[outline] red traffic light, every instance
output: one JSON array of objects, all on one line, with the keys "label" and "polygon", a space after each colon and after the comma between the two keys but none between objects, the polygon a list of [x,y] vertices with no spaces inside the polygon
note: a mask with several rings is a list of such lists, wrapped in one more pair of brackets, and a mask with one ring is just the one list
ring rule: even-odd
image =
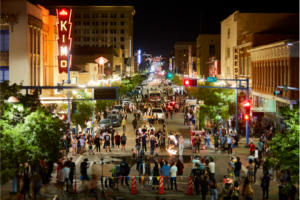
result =
[{"label": "red traffic light", "polygon": [[249,101],[247,101],[244,103],[245,113],[249,115],[250,113],[251,106],[251,102]]},{"label": "red traffic light", "polygon": [[187,85],[189,85],[190,81],[189,80],[185,80],[184,84]]},{"label": "red traffic light", "polygon": [[250,106],[250,102],[246,102],[244,105],[245,107],[249,107]]},{"label": "red traffic light", "polygon": [[247,113],[244,117],[245,120],[249,120],[250,118],[250,117]]},{"label": "red traffic light", "polygon": [[197,79],[184,79],[183,82],[184,87],[185,86],[189,86],[196,87],[197,85]]}]

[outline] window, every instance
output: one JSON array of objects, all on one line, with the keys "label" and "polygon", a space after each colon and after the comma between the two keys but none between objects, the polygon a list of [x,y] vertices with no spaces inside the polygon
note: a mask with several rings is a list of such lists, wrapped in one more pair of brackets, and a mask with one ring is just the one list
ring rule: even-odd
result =
[{"label": "window", "polygon": [[96,25],[98,25],[98,22],[96,22]]},{"label": "window", "polygon": [[95,29],[92,29],[92,33],[95,34]]},{"label": "window", "polygon": [[81,37],[78,37],[78,41],[80,42],[81,41]]},{"label": "window", "polygon": [[247,76],[248,74],[248,68],[247,63],[248,65],[247,61],[247,57],[245,57],[245,70],[244,75]]},{"label": "window", "polygon": [[101,23],[103,27],[104,23],[104,22]]},{"label": "window", "polygon": [[114,25],[116,25],[116,21],[115,20]]},{"label": "window", "polygon": [[116,34],[116,29],[114,29],[114,34]]},{"label": "window", "polygon": [[87,29],[87,34],[90,34],[90,29]]},{"label": "window", "polygon": [[78,18],[81,18],[81,14],[78,14]]},{"label": "window", "polygon": [[[102,35],[101,40],[101,42],[104,42],[104,37]],[[103,46],[102,45],[102,47],[103,47]]]},{"label": "window", "polygon": [[75,14],[75,18],[77,18],[77,14]]},{"label": "window", "polygon": [[97,18],[99,18],[99,14],[97,12],[96,17]]},{"label": "window", "polygon": [[84,20],[83,25],[86,25],[86,21],[85,22]]},{"label": "window", "polygon": [[109,15],[105,14],[105,18],[109,17],[107,16]]},{"label": "window", "polygon": [[105,26],[107,26],[107,22],[105,22]]},{"label": "window", "polygon": [[241,57],[240,64],[240,75],[244,75],[243,66],[243,57]]},{"label": "window", "polygon": [[112,30],[111,28],[110,33],[113,34],[113,29]]},{"label": "window", "polygon": [[116,42],[116,37],[114,37],[114,42]]},{"label": "window", "polygon": [[90,14],[89,13],[86,14],[88,19],[89,17],[90,19]]},{"label": "window", "polygon": [[90,39],[91,38],[87,37],[87,41],[90,41]]},{"label": "window", "polygon": [[227,67],[227,76],[230,76],[230,67]]},{"label": "window", "polygon": [[[124,57],[124,54],[122,54],[122,57]],[[122,45],[121,44],[121,46],[122,46]]]},{"label": "window", "polygon": [[111,35],[110,40],[111,43],[113,41],[113,37]]},{"label": "window", "polygon": [[92,17],[93,18],[95,18],[95,14],[93,12]]},{"label": "window", "polygon": [[114,45],[114,48],[116,48],[116,45]]},{"label": "window", "polygon": [[83,34],[86,34],[86,29],[83,29]]},{"label": "window", "polygon": [[114,14],[114,18],[118,17],[116,16],[118,15]]},{"label": "window", "polygon": [[[7,66],[1,66],[0,69],[0,82],[7,81],[9,80],[9,67]],[[1,37],[2,39],[2,34]],[[1,45],[2,47],[2,44]]]},{"label": "window", "polygon": [[79,20],[78,25],[81,25],[81,22]]},{"label": "window", "polygon": [[121,34],[124,34],[124,29],[121,29]]},{"label": "window", "polygon": [[81,29],[78,29],[78,34],[81,34]]},{"label": "window", "polygon": [[103,13],[101,17],[104,18],[105,17]]},{"label": "window", "polygon": [[90,25],[90,22],[88,20],[87,25]]},{"label": "window", "polygon": [[111,18],[115,17],[113,16],[115,15],[111,14]]},{"label": "window", "polygon": [[75,35],[77,33],[77,29],[74,29]]},{"label": "window", "polygon": [[227,47],[227,58],[231,57],[230,56],[230,49],[231,48]]},{"label": "window", "polygon": [[110,23],[111,27],[113,24],[112,20]]},{"label": "window", "polygon": [[[125,50],[124,49],[124,45],[121,45],[121,49]],[[124,57],[124,56],[123,55],[123,57]]]},{"label": "window", "polygon": [[95,25],[95,22],[93,20],[93,25]]},{"label": "window", "polygon": [[74,40],[77,41],[77,37],[75,37]]},{"label": "window", "polygon": [[77,21],[75,21],[75,25],[77,25]]},{"label": "window", "polygon": [[122,20],[121,25],[124,25],[124,21],[123,22]]},{"label": "window", "polygon": [[230,28],[228,28],[228,32],[227,33],[229,39],[230,37]]},{"label": "window", "polygon": [[248,76],[251,76],[251,56],[249,56],[248,59],[248,63],[249,71]]},{"label": "window", "polygon": [[121,14],[121,18],[124,18],[124,14]]},{"label": "window", "polygon": [[96,29],[96,34],[98,34],[98,29]]},{"label": "window", "polygon": [[101,29],[101,33],[104,34],[104,29]]},{"label": "window", "polygon": [[121,37],[121,41],[123,42],[124,41],[124,37]]},{"label": "window", "polygon": [[215,54],[215,45],[210,45],[209,49],[210,47],[209,51],[210,49],[210,56],[214,56]]},{"label": "window", "polygon": [[105,34],[107,34],[107,29],[105,29]]}]

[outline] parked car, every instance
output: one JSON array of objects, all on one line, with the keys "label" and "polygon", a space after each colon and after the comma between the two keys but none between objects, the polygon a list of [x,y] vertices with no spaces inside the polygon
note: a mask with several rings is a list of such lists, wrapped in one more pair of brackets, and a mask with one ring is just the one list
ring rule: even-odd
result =
[{"label": "parked car", "polygon": [[111,133],[113,129],[113,125],[111,120],[109,119],[102,119],[98,125],[98,129],[99,131],[103,131]]},{"label": "parked car", "polygon": [[114,105],[114,109],[119,111],[120,113],[123,108],[122,105],[118,104],[119,105]]},{"label": "parked car", "polygon": [[109,114],[108,117],[108,119],[110,119],[114,127],[115,126],[121,126],[122,119],[121,118],[119,114]]},{"label": "parked car", "polygon": [[124,98],[122,101],[123,105],[129,104],[131,102],[129,98]]},{"label": "parked car", "polygon": [[108,114],[109,115],[120,115],[120,114],[119,110],[115,109],[111,110]]},{"label": "parked car", "polygon": [[165,119],[164,111],[160,108],[153,108],[151,112],[153,116],[154,113],[155,117],[157,113],[158,116],[158,121],[164,123]]}]

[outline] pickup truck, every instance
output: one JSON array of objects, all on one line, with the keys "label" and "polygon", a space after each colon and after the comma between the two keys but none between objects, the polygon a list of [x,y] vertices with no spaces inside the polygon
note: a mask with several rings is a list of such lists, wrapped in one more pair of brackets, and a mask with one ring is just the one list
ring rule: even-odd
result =
[{"label": "pickup truck", "polygon": [[151,112],[153,116],[154,113],[155,117],[157,113],[158,117],[158,120],[159,122],[162,121],[162,125],[163,124],[165,120],[165,116],[163,110],[160,108],[153,108]]}]

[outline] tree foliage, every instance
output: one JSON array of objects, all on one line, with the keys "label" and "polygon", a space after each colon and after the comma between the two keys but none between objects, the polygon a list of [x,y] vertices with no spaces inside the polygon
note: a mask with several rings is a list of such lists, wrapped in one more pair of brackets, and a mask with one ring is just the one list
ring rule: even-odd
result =
[{"label": "tree foliage", "polygon": [[[77,105],[77,113],[73,113],[71,117],[72,124],[79,125],[83,128],[86,128],[86,122],[90,120],[95,107],[95,103],[91,100],[79,100],[81,101],[76,101]],[[77,94],[72,97],[75,99],[91,99],[91,95],[83,90],[79,90]]]},{"label": "tree foliage", "polygon": [[41,105],[37,94],[31,95],[22,95],[21,90],[22,85],[15,85],[9,86],[9,84],[4,82],[0,84],[1,90],[0,97],[6,99],[11,96],[19,97],[21,104],[14,105],[1,103],[0,132],[1,132],[1,184],[6,183],[10,178],[14,178],[23,169],[21,165],[28,161],[31,164],[38,164],[40,159],[46,159],[54,161],[58,160],[58,155],[61,145],[59,141],[68,127],[68,123],[53,114],[47,109]]},{"label": "tree foliage", "polygon": [[268,143],[272,156],[269,156],[266,158],[269,164],[269,167],[273,167],[276,170],[282,170],[285,172],[290,171],[291,177],[283,191],[287,191],[290,185],[298,182],[299,180],[299,121],[299,106],[295,106],[291,111],[289,107],[283,107],[280,111],[284,118],[284,122],[287,126],[287,130],[283,133],[276,131],[276,134],[272,141]]}]

